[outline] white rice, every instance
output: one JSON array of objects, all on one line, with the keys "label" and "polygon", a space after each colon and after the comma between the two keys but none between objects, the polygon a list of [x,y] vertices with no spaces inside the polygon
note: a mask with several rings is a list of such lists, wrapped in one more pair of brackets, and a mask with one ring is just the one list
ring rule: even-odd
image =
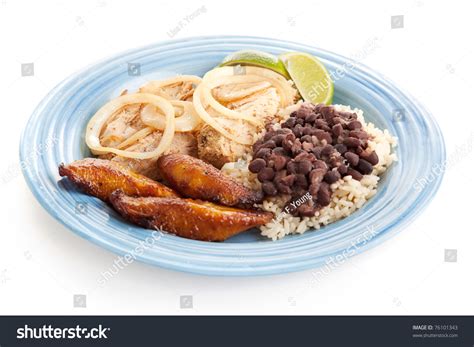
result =
[{"label": "white rice", "polygon": [[[366,123],[361,110],[357,109],[352,109],[348,106],[336,105],[337,110],[355,112],[365,131],[372,137],[368,142],[368,147],[377,153],[379,161],[370,175],[365,175],[361,181],[354,180],[351,176],[347,176],[331,185],[332,199],[329,205],[316,212],[315,217],[296,217],[284,212],[283,209],[286,199],[282,197],[267,198],[260,206],[263,210],[273,212],[275,216],[271,222],[260,227],[261,234],[274,240],[280,239],[289,234],[301,234],[312,228],[317,229],[323,226],[348,216],[364,205],[377,191],[377,186],[381,175],[396,159],[393,149],[397,144],[396,138],[390,135],[388,131],[377,128],[371,123]],[[248,170],[248,164],[251,158],[249,156],[233,163],[228,163],[222,168],[223,172],[235,178],[245,185],[254,189],[260,189],[260,184],[255,175]],[[285,112],[285,119],[290,112]]]}]

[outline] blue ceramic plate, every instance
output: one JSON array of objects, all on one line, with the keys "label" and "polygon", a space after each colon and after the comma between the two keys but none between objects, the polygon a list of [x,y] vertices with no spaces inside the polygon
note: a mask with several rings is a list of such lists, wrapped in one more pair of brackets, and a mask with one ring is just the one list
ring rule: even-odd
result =
[{"label": "blue ceramic plate", "polygon": [[[409,95],[402,91],[384,77],[364,66],[353,67],[348,59],[321,49],[295,43],[265,38],[222,36],[212,36],[169,41],[129,51],[94,65],[68,78],[51,91],[37,108],[27,124],[21,140],[20,151],[24,176],[35,197],[52,216],[79,235],[120,255],[131,253],[141,261],[166,268],[202,274],[239,276],[283,273],[321,266],[332,256],[339,254],[351,256],[378,244],[401,230],[423,210],[436,193],[442,178],[432,174],[432,169],[445,161],[445,148],[441,132],[433,117]],[[399,160],[384,175],[377,194],[361,209],[349,217],[316,231],[310,231],[274,242],[261,237],[256,230],[239,235],[223,243],[200,242],[165,234],[150,239],[150,231],[131,225],[123,220],[103,202],[79,192],[66,181],[61,181],[56,168],[60,162],[68,163],[90,155],[84,141],[85,128],[88,121],[98,108],[125,88],[133,90],[147,80],[181,74],[201,75],[218,64],[228,53],[243,49],[255,49],[277,54],[289,51],[304,51],[319,57],[330,71],[335,71],[338,67],[346,66],[347,74],[335,83],[335,103],[345,104],[364,110],[366,118],[381,128],[386,128],[400,140],[397,152]]]}]

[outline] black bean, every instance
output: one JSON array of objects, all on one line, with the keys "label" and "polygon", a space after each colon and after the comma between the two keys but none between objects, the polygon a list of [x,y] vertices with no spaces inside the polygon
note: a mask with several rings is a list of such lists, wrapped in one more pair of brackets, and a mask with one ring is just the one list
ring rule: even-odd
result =
[{"label": "black bean", "polygon": [[308,190],[311,196],[316,197],[317,197],[318,192],[320,187],[320,183],[319,183],[310,184],[310,185]]},{"label": "black bean", "polygon": [[314,123],[315,126],[319,129],[320,129],[324,128],[328,126],[326,121],[323,119],[317,119]]},{"label": "black bean", "polygon": [[301,118],[305,118],[312,114],[313,112],[313,107],[309,104],[303,104],[296,112],[296,117]]},{"label": "black bean", "polygon": [[341,165],[343,160],[341,156],[340,156],[338,152],[335,152],[330,156],[329,161],[329,165],[331,169],[334,168],[336,168]]},{"label": "black bean", "polygon": [[322,107],[320,111],[322,115],[326,121],[331,122],[335,115],[335,111],[333,107],[329,106],[324,106],[326,107]]},{"label": "black bean", "polygon": [[349,137],[344,139],[343,144],[347,146],[348,147],[355,148],[361,145],[361,143],[359,139],[353,137]]},{"label": "black bean", "polygon": [[303,142],[302,147],[303,150],[307,152],[313,151],[311,150],[314,148],[314,144],[310,142]]},{"label": "black bean", "polygon": [[308,154],[308,153],[303,152],[299,154],[294,157],[294,161],[297,162],[298,162],[309,159],[311,157]]},{"label": "black bean", "polygon": [[292,128],[294,127],[296,123],[296,119],[293,117],[291,117],[287,119],[282,125],[283,128]]},{"label": "black bean", "polygon": [[351,130],[348,135],[349,137],[353,137],[357,138],[361,140],[365,140],[368,139],[368,135],[365,131],[361,130]]},{"label": "black bean", "polygon": [[329,144],[327,145],[322,148],[321,155],[323,156],[327,156],[331,155],[331,154],[334,150],[333,146]]},{"label": "black bean", "polygon": [[356,114],[352,112],[348,112],[342,111],[343,112],[339,112],[339,116],[347,120],[352,120],[357,119],[357,115]]},{"label": "black bean", "polygon": [[347,174],[348,167],[345,165],[340,165],[337,169],[339,173],[343,176]]},{"label": "black bean", "polygon": [[293,145],[294,144],[294,140],[293,140],[286,138],[285,138],[282,143],[282,147],[287,151],[290,152]]},{"label": "black bean", "polygon": [[283,169],[286,165],[288,158],[282,155],[275,155],[274,159],[274,169],[278,171]]},{"label": "black bean", "polygon": [[305,176],[306,175],[300,174],[296,174],[295,176],[295,180],[294,185],[306,189],[308,186],[308,182]]},{"label": "black bean", "polygon": [[324,179],[327,183],[331,184],[337,182],[341,177],[340,173],[336,170],[333,170],[329,171],[325,174]]},{"label": "black bean", "polygon": [[295,175],[293,174],[289,174],[291,175],[287,175],[280,180],[282,184],[286,185],[290,187],[294,184],[295,180]]},{"label": "black bean", "polygon": [[362,124],[358,121],[356,120],[352,120],[354,121],[350,121],[347,125],[347,128],[351,130],[353,130],[362,128]]},{"label": "black bean", "polygon": [[308,174],[312,169],[312,165],[310,161],[308,160],[305,160],[298,162],[297,171],[297,173],[304,175]]},{"label": "black bean", "polygon": [[311,184],[318,184],[322,181],[327,170],[321,169],[314,169],[310,172],[309,177],[309,179]]},{"label": "black bean", "polygon": [[274,178],[275,174],[275,172],[272,168],[266,167],[265,167],[258,173],[257,177],[260,182],[269,181],[270,181]]},{"label": "black bean", "polygon": [[274,135],[272,131],[267,131],[264,136],[263,139],[264,142],[269,141],[272,137]]},{"label": "black bean", "polygon": [[281,171],[277,171],[275,174],[273,181],[276,183],[278,182],[287,175],[287,174],[286,170],[279,170]]},{"label": "black bean", "polygon": [[317,117],[316,114],[312,113],[311,114],[307,116],[305,121],[308,123],[314,123],[314,121],[315,121]]},{"label": "black bean", "polygon": [[321,169],[326,171],[328,169],[327,165],[324,161],[320,160],[316,160],[313,164],[314,169]]},{"label": "black bean", "polygon": [[342,155],[343,155],[348,151],[347,146],[346,146],[343,144],[337,144],[333,147]]},{"label": "black bean", "polygon": [[346,152],[344,155],[344,157],[351,166],[355,167],[358,165],[359,161],[359,157],[357,154],[350,152]]},{"label": "black bean", "polygon": [[291,147],[291,152],[294,154],[298,154],[302,148],[301,141],[298,139],[296,139]]},{"label": "black bean", "polygon": [[281,155],[286,155],[287,153],[287,151],[282,147],[277,147],[272,150],[272,154]]},{"label": "black bean", "polygon": [[335,136],[340,136],[342,135],[344,130],[341,124],[337,124],[332,127],[332,131]]},{"label": "black bean", "polygon": [[258,140],[254,143],[252,148],[255,153],[260,147],[263,143],[263,139],[259,139],[261,140]]},{"label": "black bean", "polygon": [[317,195],[317,202],[322,206],[326,206],[330,203],[331,199],[331,193],[329,187],[329,186],[327,183],[323,182],[322,184],[321,182],[320,188]]},{"label": "black bean", "polygon": [[292,159],[291,161],[287,163],[287,171],[292,174],[296,174],[297,170],[297,166],[295,162]]},{"label": "black bean", "polygon": [[367,161],[363,159],[360,159],[357,168],[359,172],[365,175],[365,174],[369,174],[372,173],[373,169],[373,168],[372,164]]},{"label": "black bean", "polygon": [[276,183],[275,184],[275,185],[278,191],[283,194],[288,194],[289,196],[292,192],[292,190],[291,186],[287,185],[280,181]]},{"label": "black bean", "polygon": [[347,172],[347,176],[348,175],[352,176],[353,179],[360,181],[363,177],[363,175],[358,171],[352,168],[348,168]]},{"label": "black bean", "polygon": [[315,156],[317,159],[321,159],[321,154],[322,148],[320,147],[315,147],[312,151],[312,152]]},{"label": "black bean", "polygon": [[304,205],[300,205],[297,209],[298,215],[305,217],[313,217],[315,214],[317,210],[315,206],[311,206],[307,204],[302,204]]},{"label": "black bean", "polygon": [[262,184],[262,189],[265,194],[271,196],[275,196],[278,192],[275,186],[272,182],[267,181]]},{"label": "black bean", "polygon": [[267,141],[263,143],[260,147],[261,148],[268,148],[272,149],[276,147],[276,145],[275,141],[274,141],[270,139],[270,140]]},{"label": "black bean", "polygon": [[278,134],[274,136],[273,135],[272,140],[275,142],[276,146],[281,146],[282,143],[285,138],[285,135],[283,134]]},{"label": "black bean", "polygon": [[301,137],[302,133],[302,131],[303,127],[299,124],[296,124],[292,129],[293,134],[297,137]]},{"label": "black bean", "polygon": [[267,156],[271,153],[271,149],[269,148],[260,148],[256,153],[254,156],[254,157],[259,158],[263,158]]},{"label": "black bean", "polygon": [[302,132],[303,135],[310,135],[313,131],[314,130],[310,125],[308,126],[303,127]]},{"label": "black bean", "polygon": [[259,172],[265,167],[266,167],[266,163],[264,159],[260,158],[253,159],[250,163],[248,168],[250,172],[254,173],[258,173]]},{"label": "black bean", "polygon": [[366,150],[360,154],[360,157],[365,160],[366,160],[373,165],[377,165],[379,161],[379,160],[378,156],[375,151],[368,152],[370,151]]}]

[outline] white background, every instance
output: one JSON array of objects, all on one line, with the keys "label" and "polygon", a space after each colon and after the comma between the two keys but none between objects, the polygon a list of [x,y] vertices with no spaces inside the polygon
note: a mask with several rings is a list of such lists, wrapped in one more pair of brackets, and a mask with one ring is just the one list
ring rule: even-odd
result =
[{"label": "white background", "polygon": [[[2,159],[0,165],[2,177],[18,164],[18,147],[20,134],[34,108],[49,90],[67,76],[88,64],[127,49],[169,39],[173,28],[200,8],[204,10],[177,33],[176,38],[200,35],[228,34],[276,37],[318,46],[348,56],[355,55],[376,36],[380,46],[363,59],[364,63],[381,72],[414,95],[432,111],[443,129],[449,154],[455,152],[457,146],[470,145],[471,150],[460,157],[446,175],[441,189],[426,211],[408,228],[380,246],[350,260],[330,273],[317,283],[312,283],[312,271],[267,277],[247,278],[214,278],[174,272],[134,262],[100,288],[97,283],[101,273],[112,266],[115,256],[72,233],[50,217],[34,199],[20,174],[1,181],[0,236],[0,314],[473,314],[474,229],[471,222],[473,215],[473,169],[472,138],[474,113],[469,105],[474,96],[474,62],[472,9],[466,2],[404,1],[267,1],[121,1],[102,0],[80,1],[26,1],[0,0],[0,107]],[[73,294],[87,294],[87,308],[73,308]],[[193,295],[193,309],[180,309],[180,295]],[[21,77],[21,63],[34,63],[34,76]],[[392,15],[404,15],[404,28],[391,29]],[[457,262],[444,262],[445,249],[457,249]]]}]

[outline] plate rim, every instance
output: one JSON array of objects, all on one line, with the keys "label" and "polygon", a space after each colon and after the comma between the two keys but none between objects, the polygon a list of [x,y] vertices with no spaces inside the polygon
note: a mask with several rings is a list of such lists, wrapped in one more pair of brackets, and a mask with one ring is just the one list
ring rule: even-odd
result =
[{"label": "plate rim", "polygon": [[[43,109],[49,104],[51,97],[57,93],[65,84],[92,68],[105,64],[133,52],[137,52],[159,46],[165,46],[169,44],[228,39],[249,40],[262,40],[273,43],[297,45],[303,48],[320,51],[341,59],[349,59],[343,56],[321,48],[304,44],[299,42],[256,36],[222,35],[204,35],[161,41],[140,47],[128,49],[99,60],[84,67],[64,79],[48,92],[30,116],[22,132],[20,140],[20,163],[25,159],[25,141],[28,126],[35,118],[40,116]],[[170,269],[180,271],[211,275],[237,276],[260,275],[265,275],[299,271],[316,267],[317,265],[307,261],[303,264],[296,265],[292,263],[286,267],[278,263],[275,269],[270,268],[263,271],[253,271],[247,267],[239,270],[233,267],[230,271],[201,268],[194,266],[188,266],[168,264],[158,264],[154,261],[145,257],[138,259],[140,261]],[[21,164],[22,171],[29,188],[45,210],[63,225],[80,236],[118,255],[122,255],[131,251],[125,249],[122,244],[112,244],[97,237],[93,238],[68,220],[61,217],[60,213],[53,210],[45,200],[40,191],[34,187],[33,180],[28,169]],[[397,234],[420,215],[432,201],[440,186],[445,172],[437,176],[434,185],[430,186],[430,193],[426,195],[423,200],[424,204],[407,218],[402,218],[397,221],[397,225],[391,226],[389,231],[369,242],[355,252],[355,255],[374,247]],[[442,152],[441,159],[446,160],[446,151],[443,134],[436,120],[428,110],[414,97],[391,80],[378,72],[361,63],[357,63],[357,69],[369,71],[371,75],[382,80],[393,87],[405,96],[410,98],[411,102],[421,111],[429,116],[431,123],[435,128],[440,137],[438,139]],[[229,244],[221,243],[223,249],[242,244]]]}]

